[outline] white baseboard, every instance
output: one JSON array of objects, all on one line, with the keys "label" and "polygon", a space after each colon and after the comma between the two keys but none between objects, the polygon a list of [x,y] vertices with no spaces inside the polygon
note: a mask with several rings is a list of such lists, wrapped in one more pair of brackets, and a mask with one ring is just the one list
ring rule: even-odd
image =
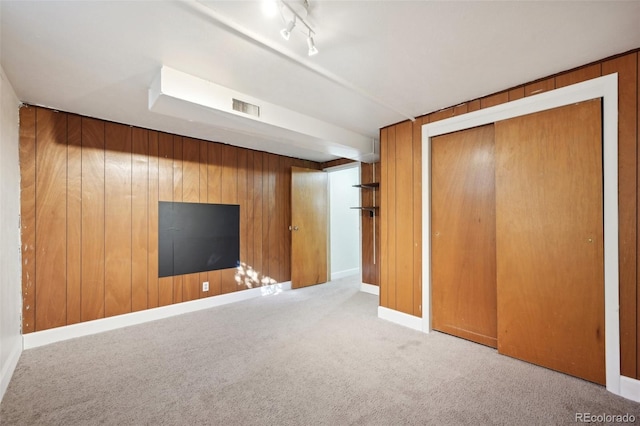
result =
[{"label": "white baseboard", "polygon": [[422,331],[422,318],[417,317],[404,313],[387,308],[379,306],[378,309],[378,317],[385,320],[410,328],[415,330]]},{"label": "white baseboard", "polygon": [[359,274],[360,272],[360,268],[355,268],[347,270],[341,271],[340,271],[333,273],[331,273],[331,279],[332,281],[350,276]]},{"label": "white baseboard", "polygon": [[20,340],[18,339],[8,358],[0,373],[0,401],[2,400],[7,389],[10,381],[16,368],[22,352],[22,348],[20,344]]},{"label": "white baseboard", "polygon": [[61,341],[94,334],[166,318],[173,316],[201,310],[267,295],[277,294],[291,289],[291,281],[244,290],[235,292],[161,307],[75,324],[23,335],[23,346],[25,350]]},{"label": "white baseboard", "polygon": [[365,283],[361,283],[361,286],[360,291],[363,292],[375,295],[379,295],[379,287],[377,286]]},{"label": "white baseboard", "polygon": [[635,379],[623,376],[620,376],[620,396],[632,400],[636,402],[640,402],[640,380]]}]

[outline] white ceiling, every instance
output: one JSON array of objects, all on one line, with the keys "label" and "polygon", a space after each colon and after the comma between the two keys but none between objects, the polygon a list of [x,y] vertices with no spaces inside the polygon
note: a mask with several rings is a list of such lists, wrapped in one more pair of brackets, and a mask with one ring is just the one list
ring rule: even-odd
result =
[{"label": "white ceiling", "polygon": [[[163,65],[241,94],[312,119],[367,140],[378,139],[378,128],[635,48],[640,47],[640,1],[336,1],[310,0],[309,24],[313,27],[319,54],[308,58],[305,35],[296,29],[288,42],[281,38],[282,18],[264,16],[260,1],[0,1],[1,34],[0,61],[20,101],[123,123],[318,161],[326,161],[337,158],[335,146],[350,148],[351,141],[318,137],[308,138],[306,132],[284,132],[274,126],[247,124],[246,129],[237,129],[238,117],[229,117],[229,125],[219,118],[208,123],[205,113],[192,120],[184,114],[167,115],[149,110],[149,90]],[[373,158],[361,149],[351,157]]]}]

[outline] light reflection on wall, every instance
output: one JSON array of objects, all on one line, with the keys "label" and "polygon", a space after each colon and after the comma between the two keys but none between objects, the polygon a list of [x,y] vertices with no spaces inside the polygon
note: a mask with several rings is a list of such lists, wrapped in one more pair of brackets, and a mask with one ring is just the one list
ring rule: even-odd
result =
[{"label": "light reflection on wall", "polygon": [[244,262],[240,262],[240,264],[236,269],[235,280],[239,286],[243,285],[247,288],[251,288],[262,287],[262,295],[277,294],[282,292],[282,287],[277,281],[270,277],[266,276],[260,276],[260,273]]}]

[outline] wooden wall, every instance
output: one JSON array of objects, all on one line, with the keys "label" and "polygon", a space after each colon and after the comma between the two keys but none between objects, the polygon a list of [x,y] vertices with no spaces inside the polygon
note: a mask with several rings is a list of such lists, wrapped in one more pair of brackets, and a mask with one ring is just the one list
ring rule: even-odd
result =
[{"label": "wooden wall", "polygon": [[[379,285],[380,265],[380,219],[379,210],[372,217],[369,211],[361,211],[361,225],[362,239],[361,243],[362,259],[362,282],[374,285]],[[379,182],[380,174],[380,163],[362,163],[360,183],[372,183]],[[361,189],[361,206],[380,206],[380,193],[379,189]]]},{"label": "wooden wall", "polygon": [[[317,163],[123,125],[37,107],[24,106],[20,111],[20,137],[23,321],[23,333],[27,333],[241,290],[259,284],[246,279],[236,282],[236,269],[158,278],[158,201],[239,204],[241,213],[241,262],[259,273],[259,280],[290,281],[290,171],[292,166],[319,168]],[[210,281],[210,291],[202,292],[202,281]]]},{"label": "wooden wall", "polygon": [[[638,233],[640,190],[638,131],[640,124],[640,109],[637,104],[640,97],[640,55],[637,50],[522,85],[417,118],[415,122],[404,122],[381,129],[381,166],[382,170],[381,189],[382,196],[381,205],[381,306],[421,317],[421,275],[416,273],[421,255],[421,232],[419,228],[421,217],[421,151],[421,125],[500,104],[612,73],[618,73],[619,79],[619,219],[621,354],[621,373],[626,376],[640,379],[640,298],[638,269],[640,258]],[[413,180],[409,179],[408,170],[412,170]]]}]

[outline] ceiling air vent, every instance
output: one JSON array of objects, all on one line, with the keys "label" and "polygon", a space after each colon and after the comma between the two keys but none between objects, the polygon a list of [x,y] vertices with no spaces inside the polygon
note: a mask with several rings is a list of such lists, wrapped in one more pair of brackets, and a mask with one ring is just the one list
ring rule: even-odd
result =
[{"label": "ceiling air vent", "polygon": [[260,107],[237,99],[233,98],[233,104],[232,106],[233,110],[258,117],[260,117]]}]

